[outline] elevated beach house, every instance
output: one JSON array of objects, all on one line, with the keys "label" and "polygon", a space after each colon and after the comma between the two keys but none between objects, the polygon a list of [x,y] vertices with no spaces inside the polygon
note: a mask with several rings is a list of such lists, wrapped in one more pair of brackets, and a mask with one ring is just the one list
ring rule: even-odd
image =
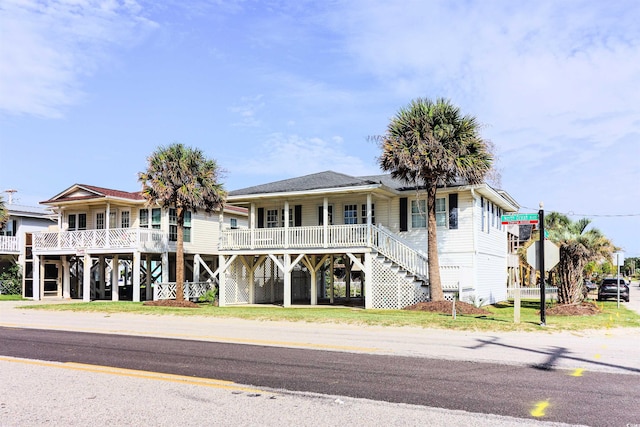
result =
[{"label": "elevated beach house", "polygon": [[[33,233],[33,287],[24,292],[35,300],[50,296],[81,299],[88,301],[96,299],[141,301],[175,296],[175,285],[172,295],[158,295],[160,284],[175,281],[177,226],[175,209],[163,209],[154,206],[148,207],[140,192],[129,192],[82,184],[75,184],[41,204],[51,207],[56,223],[49,231]],[[224,217],[219,213],[211,214],[186,212],[184,228],[185,280],[195,284],[212,280],[218,267],[218,243],[221,227],[233,228],[245,225],[247,216],[244,208],[230,206],[224,208]],[[163,291],[172,291],[166,286]]]},{"label": "elevated beach house", "polygon": [[[248,228],[226,228],[221,231],[218,246],[220,260],[219,297],[221,306],[253,303],[310,304],[339,301],[369,308],[400,308],[429,299],[425,191],[394,179],[389,175],[357,177],[328,171],[232,191],[228,197],[227,203],[248,209]],[[508,231],[501,223],[500,214],[517,211],[519,206],[509,195],[486,184],[467,185],[462,184],[439,188],[436,203],[440,271],[446,295],[451,299],[456,293],[461,299],[483,304],[506,299],[509,254]]]},{"label": "elevated beach house", "polygon": [[[22,278],[22,294],[26,297],[24,290],[32,288],[33,272],[33,256],[32,251],[33,233],[46,230],[55,223],[51,218],[49,210],[43,207],[24,206],[11,203],[5,205],[8,215],[8,221],[0,230],[0,273],[4,272],[14,265],[19,265]],[[0,288],[0,293],[7,291]]]}]

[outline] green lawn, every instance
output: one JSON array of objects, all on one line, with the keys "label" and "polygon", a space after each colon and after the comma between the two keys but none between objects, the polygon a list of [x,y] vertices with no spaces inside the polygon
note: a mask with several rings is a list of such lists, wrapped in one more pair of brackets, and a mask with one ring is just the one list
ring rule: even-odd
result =
[{"label": "green lawn", "polygon": [[150,315],[208,316],[212,317],[323,323],[338,323],[361,324],[381,326],[408,326],[477,331],[559,331],[563,330],[576,331],[588,329],[601,329],[623,327],[640,327],[640,315],[621,306],[618,310],[615,302],[597,303],[602,310],[600,314],[592,316],[546,316],[546,326],[540,326],[539,303],[523,301],[521,309],[521,323],[514,325],[513,318],[514,308],[512,302],[507,302],[485,307],[491,314],[482,316],[474,315],[457,315],[454,320],[450,314],[445,314],[400,310],[366,310],[358,308],[340,307],[322,307],[284,308],[276,306],[244,307],[215,307],[204,303],[198,308],[175,308],[144,306],[140,303],[128,302],[97,302],[78,302],[63,304],[33,305],[23,307],[27,309],[37,309],[110,313],[130,313]]},{"label": "green lawn", "polygon": [[0,301],[9,301],[26,300],[20,295],[12,295],[0,294]]}]

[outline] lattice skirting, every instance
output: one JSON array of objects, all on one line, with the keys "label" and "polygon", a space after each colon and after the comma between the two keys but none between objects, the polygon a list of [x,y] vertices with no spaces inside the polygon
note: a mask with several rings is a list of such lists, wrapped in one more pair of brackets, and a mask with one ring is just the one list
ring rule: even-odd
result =
[{"label": "lattice skirting", "polygon": [[226,304],[249,304],[249,272],[244,265],[236,260],[225,272],[225,294],[224,296]]},{"label": "lattice skirting", "polygon": [[282,301],[284,298],[284,281],[280,271],[271,259],[267,259],[254,271],[254,297],[256,303],[272,303],[278,301]]},{"label": "lattice skirting", "polygon": [[392,271],[376,258],[374,258],[372,264],[372,276],[370,279],[372,282],[372,307],[378,309],[400,309],[410,305],[429,300],[429,292],[428,288],[422,286],[409,279],[400,276],[396,273]]}]

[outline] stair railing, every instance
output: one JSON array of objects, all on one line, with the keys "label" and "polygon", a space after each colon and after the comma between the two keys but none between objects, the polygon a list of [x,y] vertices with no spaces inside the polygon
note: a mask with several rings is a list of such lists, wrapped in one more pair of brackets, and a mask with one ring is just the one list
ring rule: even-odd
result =
[{"label": "stair railing", "polygon": [[427,280],[428,276],[428,260],[426,255],[416,250],[408,243],[395,234],[381,226],[372,225],[372,247],[384,256],[421,280]]}]

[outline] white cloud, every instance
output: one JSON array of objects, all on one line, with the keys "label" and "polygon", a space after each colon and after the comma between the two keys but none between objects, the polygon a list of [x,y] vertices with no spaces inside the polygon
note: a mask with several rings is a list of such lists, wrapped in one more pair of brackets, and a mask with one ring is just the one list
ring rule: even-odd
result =
[{"label": "white cloud", "polygon": [[362,159],[349,153],[349,149],[342,141],[340,137],[332,137],[330,141],[315,137],[304,138],[296,134],[288,135],[277,133],[272,135],[256,150],[256,154],[249,160],[239,162],[229,171],[235,176],[249,175],[264,177],[260,179],[280,179],[305,175],[328,170],[345,173],[354,176],[373,174],[378,172],[376,169],[364,163]]},{"label": "white cloud", "polygon": [[109,49],[115,45],[127,45],[135,42],[143,34],[156,25],[140,15],[141,7],[133,0],[71,0],[67,1],[5,0],[0,15],[0,30],[3,41],[0,45],[0,61],[3,65],[0,69],[0,112],[18,115],[22,114],[46,117],[60,117],[65,107],[75,104],[82,98],[82,79],[94,73],[109,57]]},{"label": "white cloud", "polygon": [[259,95],[252,97],[242,97],[240,104],[232,107],[228,110],[240,116],[240,121],[233,123],[234,126],[251,127],[256,127],[260,125],[261,121],[256,117],[258,112],[264,108],[265,103],[262,99],[263,95]]}]

